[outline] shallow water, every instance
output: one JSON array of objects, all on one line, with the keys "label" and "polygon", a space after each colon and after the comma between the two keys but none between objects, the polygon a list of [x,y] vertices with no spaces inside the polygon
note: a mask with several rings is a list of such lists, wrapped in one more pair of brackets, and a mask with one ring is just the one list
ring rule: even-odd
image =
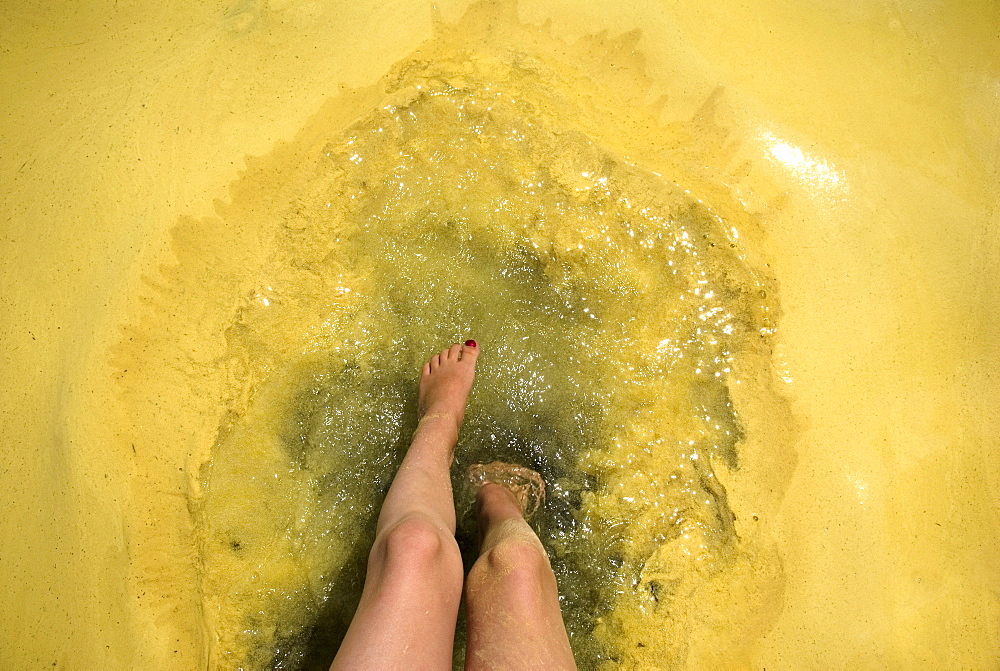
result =
[{"label": "shallow water", "polygon": [[[666,664],[681,657],[687,621],[677,614],[703,585],[735,563],[742,550],[718,470],[738,468],[742,432],[730,398],[736,360],[767,349],[776,311],[774,283],[746,261],[737,229],[683,185],[632,164],[569,125],[553,68],[536,59],[528,65],[498,59],[486,49],[458,61],[400,63],[379,104],[337,136],[318,146],[274,196],[277,222],[256,291],[244,298],[228,338],[231,358],[243,361],[243,383],[261,388],[225,419],[205,480],[201,513],[206,600],[218,613],[219,658],[237,666],[289,668],[329,662],[357,601],[378,508],[415,426],[416,374],[430,352],[473,335],[484,350],[454,466],[456,485],[468,464],[499,459],[529,465],[550,485],[547,505],[533,521],[554,565],[571,642],[583,668],[593,668],[603,661]],[[294,351],[273,351],[292,314],[316,314],[319,328]],[[468,556],[474,552],[475,530],[467,518],[459,535]]]},{"label": "shallow water", "polygon": [[[995,3],[796,5],[772,0],[634,3],[546,0],[527,4],[405,0],[332,5],[296,0],[189,6],[96,0],[90,3],[9,4],[0,21],[2,234],[2,356],[0,582],[12,606],[0,611],[0,660],[15,668],[202,668],[323,666],[354,607],[371,517],[408,434],[417,366],[430,351],[471,335],[484,343],[483,365],[455,471],[486,450],[540,465],[557,493],[539,526],[563,585],[566,613],[583,666],[723,668],[989,668],[997,665],[998,602],[996,413],[997,165]],[[716,294],[694,293],[701,278]]]}]

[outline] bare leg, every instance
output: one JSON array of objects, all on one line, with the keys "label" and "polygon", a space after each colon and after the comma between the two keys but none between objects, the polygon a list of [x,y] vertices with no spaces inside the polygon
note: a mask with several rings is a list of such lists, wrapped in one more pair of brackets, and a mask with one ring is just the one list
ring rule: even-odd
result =
[{"label": "bare leg", "polygon": [[470,572],[466,582],[465,595],[468,620],[468,638],[465,669],[576,669],[560,610],[556,581],[543,547],[523,515],[523,502],[504,486],[487,482],[479,489],[476,500],[481,536],[480,556]]},{"label": "bare leg", "polygon": [[462,590],[463,566],[455,537],[455,512],[449,471],[473,376],[479,349],[456,344],[431,358],[423,368],[420,384],[420,421],[411,445],[389,489],[378,519],[376,537],[369,558],[366,579],[360,603],[331,669],[449,669],[452,663],[454,632]]}]

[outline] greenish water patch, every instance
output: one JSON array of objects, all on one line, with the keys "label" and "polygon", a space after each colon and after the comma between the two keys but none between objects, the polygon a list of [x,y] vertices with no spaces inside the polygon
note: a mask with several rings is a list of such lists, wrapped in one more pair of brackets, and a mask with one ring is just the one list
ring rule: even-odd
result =
[{"label": "greenish water patch", "polygon": [[[317,668],[328,665],[357,603],[378,509],[415,425],[417,374],[426,357],[451,343],[474,336],[483,350],[453,473],[457,479],[468,464],[499,459],[529,465],[545,477],[550,496],[534,522],[558,577],[566,625],[582,669],[617,662],[632,654],[673,654],[681,648],[690,594],[732,562],[739,550],[731,511],[715,470],[737,468],[741,429],[730,399],[736,360],[772,333],[773,290],[744,260],[736,230],[686,187],[633,165],[572,127],[573,112],[540,64],[457,57],[455,62],[414,62],[398,68],[384,102],[320,148],[282,184],[272,254],[230,334],[235,376],[246,380],[246,393],[223,423],[202,506],[206,599],[215,609],[220,663],[251,668]],[[316,314],[313,335],[293,347],[284,340],[299,329],[303,314]],[[463,548],[470,553],[474,531],[465,520],[460,531]],[[652,636],[635,644],[628,636]]]}]

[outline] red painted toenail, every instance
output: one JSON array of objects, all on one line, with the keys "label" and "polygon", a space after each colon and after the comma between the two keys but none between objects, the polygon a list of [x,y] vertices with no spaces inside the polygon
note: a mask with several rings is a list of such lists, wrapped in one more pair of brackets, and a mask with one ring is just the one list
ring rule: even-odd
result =
[{"label": "red painted toenail", "polygon": [[475,340],[470,339],[465,342],[465,346],[471,347],[473,348],[477,347],[477,344]]}]

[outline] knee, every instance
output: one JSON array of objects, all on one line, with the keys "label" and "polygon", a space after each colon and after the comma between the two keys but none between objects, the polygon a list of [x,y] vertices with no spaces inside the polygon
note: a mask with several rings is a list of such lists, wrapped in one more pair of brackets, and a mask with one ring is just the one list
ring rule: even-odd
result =
[{"label": "knee", "polygon": [[398,571],[413,575],[423,575],[429,572],[437,573],[442,570],[456,572],[461,577],[461,557],[454,537],[436,526],[430,520],[417,516],[403,519],[383,532],[373,548],[373,555],[377,552],[381,554],[386,569],[392,572]]},{"label": "knee", "polygon": [[534,539],[524,539],[516,538],[502,541],[480,556],[470,572],[468,579],[468,588],[477,592],[484,591],[500,590],[506,595],[526,604],[534,603],[555,580],[548,558],[543,549]]}]

